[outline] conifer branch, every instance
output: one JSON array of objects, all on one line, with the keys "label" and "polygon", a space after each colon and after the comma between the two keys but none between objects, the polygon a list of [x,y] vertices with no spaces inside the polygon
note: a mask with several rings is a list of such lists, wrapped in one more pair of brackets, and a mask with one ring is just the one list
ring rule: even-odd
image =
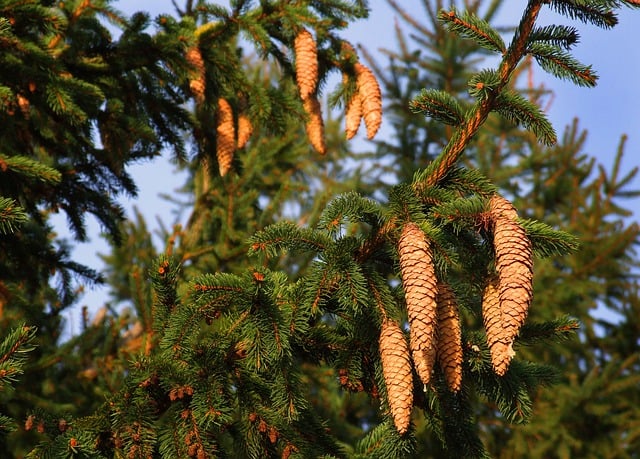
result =
[{"label": "conifer branch", "polygon": [[28,217],[23,208],[22,208],[16,204],[15,200],[7,198],[0,197],[0,234],[7,234],[15,232],[20,225],[28,221]]},{"label": "conifer branch", "polygon": [[[496,98],[509,81],[519,62],[526,53],[529,38],[539,13],[544,2],[540,0],[531,0],[527,6],[513,40],[503,57],[498,70],[499,83],[487,93],[487,97],[480,100],[476,103],[467,115],[465,121],[454,133],[452,137],[441,153],[430,166],[428,175],[423,173],[418,176],[413,185],[418,193],[424,188],[434,186],[442,180],[457,161],[459,157],[494,107]],[[479,89],[485,84],[479,81],[475,86]],[[450,13],[442,13],[446,16]]]},{"label": "conifer branch", "polygon": [[466,11],[460,16],[455,8],[447,12],[441,11],[438,16],[439,19],[449,26],[449,30],[457,33],[466,38],[472,39],[485,48],[492,51],[503,54],[506,50],[505,44],[499,34],[485,21],[473,14]]}]

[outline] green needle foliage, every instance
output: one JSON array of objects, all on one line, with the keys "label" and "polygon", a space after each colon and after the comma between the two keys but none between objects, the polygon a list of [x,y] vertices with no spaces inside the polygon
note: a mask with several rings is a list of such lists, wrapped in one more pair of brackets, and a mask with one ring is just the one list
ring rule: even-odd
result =
[{"label": "green needle foliage", "polygon": [[[529,1],[511,34],[491,26],[501,2],[465,2],[465,11],[424,0],[427,23],[388,1],[414,32],[415,53],[398,25],[399,52],[389,51],[389,70],[368,59],[381,84],[394,136],[375,143],[375,152],[356,154],[344,139],[336,111],[360,96],[363,110],[371,110],[372,100],[357,80],[359,55],[338,33],[352,21],[367,17],[367,2],[230,2],[229,7],[191,0],[153,21],[143,12],[126,19],[105,1],[85,2],[0,4],[0,43],[3,47],[0,91],[3,149],[0,155],[0,324],[6,338],[0,347],[0,385],[5,377],[2,425],[20,425],[1,439],[2,457],[251,458],[288,457],[607,457],[631,457],[638,444],[638,290],[633,249],[640,232],[620,201],[639,194],[628,188],[637,170],[621,177],[622,142],[610,172],[580,152],[585,138],[574,124],[559,137],[541,109],[544,92],[519,88],[520,76],[536,61],[543,70],[581,85],[593,86],[597,76],[569,54],[579,35],[572,26],[538,26],[538,13],[547,6],[567,17],[605,27],[614,26],[619,9],[635,1]],[[185,222],[160,230],[164,248],[157,249],[140,212],[126,222],[116,197],[136,193],[127,165],[156,155],[165,148],[188,177],[181,194],[168,192]],[[514,357],[502,373],[496,368],[483,292],[501,275],[500,308],[517,291],[535,299],[513,338]],[[71,261],[67,244],[54,240],[48,217],[59,210],[65,213],[77,240],[86,240],[85,214],[98,218],[113,246],[103,277]],[[317,49],[317,99],[322,107],[327,154],[321,157],[309,146],[313,116],[297,85],[296,38],[303,29],[310,31]],[[61,311],[75,301],[73,273],[110,284],[111,300],[92,314],[84,308],[80,333],[60,343]],[[381,356],[381,327],[390,321],[401,327],[412,355],[394,349],[396,359],[412,362],[411,380],[399,394]],[[445,328],[438,312],[431,338],[422,328],[430,303],[441,303],[442,285],[451,290],[460,334]],[[535,260],[533,284],[522,271],[505,279],[505,250],[513,265],[527,266]],[[436,348],[433,369],[424,374],[425,340]],[[500,56],[495,68],[476,68],[487,50]],[[496,212],[496,201],[513,203],[518,215]],[[344,79],[323,98],[331,73]],[[617,314],[617,323],[592,313],[599,308]],[[409,418],[408,430],[397,429],[399,411]],[[252,126],[248,142],[239,142],[246,121]],[[461,376],[459,387],[451,385],[451,367]],[[498,225],[511,225],[506,244]],[[425,239],[408,241],[407,227]],[[104,20],[119,29],[115,40]],[[460,347],[445,342],[455,334]],[[513,309],[501,311],[501,325]]]}]

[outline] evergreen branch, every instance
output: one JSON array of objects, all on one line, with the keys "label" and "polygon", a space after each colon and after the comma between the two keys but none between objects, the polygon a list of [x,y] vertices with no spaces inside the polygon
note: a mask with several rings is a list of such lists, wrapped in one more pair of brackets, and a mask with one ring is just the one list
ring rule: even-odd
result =
[{"label": "evergreen branch", "polygon": [[610,28],[614,26],[618,23],[618,19],[612,10],[612,7],[616,7],[619,3],[618,1],[604,0],[593,1],[577,0],[552,0],[548,2],[551,8],[560,14],[586,23],[590,23],[603,28]]},{"label": "evergreen branch", "polygon": [[500,35],[491,27],[489,23],[473,14],[466,11],[460,17],[455,9],[446,12],[443,10],[439,12],[438,19],[445,23],[450,31],[457,33],[464,37],[472,40],[486,49],[502,54],[506,53],[506,47]]},{"label": "evergreen branch", "polygon": [[35,180],[50,184],[57,184],[61,181],[62,177],[61,173],[57,170],[42,163],[42,162],[22,156],[7,156],[0,154],[0,173],[12,172],[18,174],[27,179]]},{"label": "evergreen branch", "polygon": [[495,184],[477,169],[473,168],[459,167],[453,167],[444,180],[443,184],[446,188],[454,190],[460,193],[478,195],[488,198],[499,191]]},{"label": "evergreen branch", "polygon": [[433,186],[440,182],[457,161],[459,157],[485,120],[492,109],[494,104],[494,99],[499,91],[506,85],[526,51],[528,42],[536,20],[544,2],[540,0],[529,1],[521,20],[515,36],[503,57],[498,70],[500,84],[483,99],[478,100],[466,116],[465,121],[455,132],[439,156],[430,164],[429,173],[422,172],[415,177],[413,185],[417,192],[425,188]]},{"label": "evergreen branch", "polygon": [[535,254],[540,257],[544,258],[556,255],[566,255],[574,252],[579,248],[580,244],[579,238],[571,234],[564,231],[555,230],[548,225],[542,222],[534,220],[527,220],[521,219],[519,221],[532,243]]},{"label": "evergreen branch", "polygon": [[520,124],[527,129],[532,131],[540,141],[546,145],[551,146],[557,142],[557,137],[554,129],[538,105],[528,100],[516,92],[508,90],[503,90],[496,99],[495,110],[504,117]]},{"label": "evergreen branch", "polygon": [[348,192],[335,198],[326,206],[321,215],[317,227],[333,234],[339,231],[345,220],[353,222],[364,222],[373,226],[378,225],[382,218],[380,207],[378,203],[371,199],[362,196],[356,192]]},{"label": "evergreen branch", "polygon": [[470,196],[472,197],[457,198],[433,207],[430,210],[430,214],[434,216],[435,218],[444,220],[446,222],[451,222],[463,219],[475,220],[478,215],[483,213],[485,208],[485,201],[477,196]]},{"label": "evergreen branch", "polygon": [[553,75],[562,79],[568,79],[572,81],[577,85],[591,87],[595,86],[598,78],[590,66],[583,65],[575,59],[568,53],[556,46],[550,44],[536,43],[531,43],[526,51],[533,56],[542,68]]},{"label": "evergreen branch", "polygon": [[523,345],[530,345],[540,342],[547,343],[550,341],[557,341],[569,339],[575,337],[576,333],[580,328],[580,324],[578,320],[570,316],[564,316],[559,318],[539,323],[526,323],[521,327],[517,343]]},{"label": "evergreen branch", "polygon": [[464,120],[464,113],[456,98],[446,91],[431,89],[422,89],[420,94],[410,101],[409,106],[410,110],[414,113],[420,113],[443,123],[454,126],[460,125]]},{"label": "evergreen branch", "polygon": [[17,205],[13,199],[0,197],[0,234],[6,234],[15,232],[20,225],[28,221],[28,217],[24,209]]},{"label": "evergreen branch", "polygon": [[259,254],[263,254],[268,257],[273,257],[283,250],[319,253],[324,251],[331,241],[325,233],[304,228],[300,228],[292,222],[282,221],[269,226],[263,230],[257,233],[249,239],[250,248],[249,255]]},{"label": "evergreen branch", "polygon": [[6,385],[16,380],[16,376],[22,373],[28,357],[27,354],[36,348],[32,343],[35,339],[36,327],[23,326],[12,329],[0,345],[0,390],[6,390]]},{"label": "evergreen branch", "polygon": [[576,28],[562,25],[548,25],[546,26],[534,28],[530,36],[531,43],[538,42],[542,42],[549,43],[558,47],[569,49],[580,40]]}]

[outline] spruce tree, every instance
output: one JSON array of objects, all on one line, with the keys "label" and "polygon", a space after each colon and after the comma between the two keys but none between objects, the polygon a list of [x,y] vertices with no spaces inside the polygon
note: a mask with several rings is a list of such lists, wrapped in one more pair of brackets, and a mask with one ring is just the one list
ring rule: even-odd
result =
[{"label": "spruce tree", "polygon": [[[581,369],[591,359],[629,356],[622,364],[613,361],[603,376],[584,377],[582,395],[566,398],[577,405],[604,386],[621,411],[633,385],[634,348],[613,341],[601,355],[571,353],[563,339],[577,329],[578,322],[564,313],[592,307],[601,299],[631,318],[635,301],[623,283],[629,273],[628,247],[637,239],[637,226],[628,227],[624,244],[614,223],[609,234],[611,264],[592,263],[593,275],[612,280],[610,287],[589,298],[598,281],[558,291],[558,279],[571,281],[590,253],[575,251],[580,231],[594,209],[601,227],[615,214],[630,177],[618,177],[618,165],[569,197],[566,186],[590,175],[574,130],[555,146],[556,135],[533,96],[527,98],[513,86],[523,61],[531,55],[550,72],[584,85],[595,84],[594,71],[574,60],[566,49],[577,40],[573,28],[537,26],[538,11],[548,5],[566,16],[607,27],[614,25],[616,9],[635,2],[529,2],[508,46],[490,24],[497,1],[481,16],[478,1],[464,11],[427,3],[436,37],[469,56],[481,49],[501,56],[496,70],[459,69],[455,86],[408,89],[393,106],[417,121],[398,125],[399,146],[383,143],[377,151],[398,157],[398,184],[381,189],[379,171],[362,168],[347,181],[349,149],[321,96],[329,73],[342,73],[343,81],[328,98],[331,105],[344,109],[346,137],[351,137],[360,122],[371,139],[379,126],[381,95],[377,81],[390,82],[336,33],[350,21],[367,15],[365,5],[340,2],[233,2],[229,8],[189,0],[176,16],[159,16],[150,35],[145,14],[126,20],[108,9],[82,3],[68,6],[67,26],[34,47],[62,48],[47,58],[73,64],[56,82],[92,71],[104,77],[95,98],[79,97],[77,103],[94,104],[85,124],[48,127],[73,143],[80,132],[78,159],[40,146],[55,159],[47,185],[54,188],[65,170],[97,153],[87,130],[95,113],[105,157],[120,157],[117,169],[96,167],[116,190],[131,190],[124,165],[168,145],[191,171],[186,191],[193,198],[187,225],[163,230],[166,246],[159,257],[142,218],[121,224],[117,208],[72,206],[69,219],[83,238],[81,222],[73,213],[92,208],[121,243],[107,259],[114,302],[132,306],[128,311],[105,308],[86,322],[81,335],[41,356],[60,362],[47,376],[52,403],[37,403],[5,445],[8,454],[31,450],[30,457],[415,457],[486,457],[508,442],[508,451],[519,453],[545,416],[534,411],[554,403],[543,387],[563,380],[559,368]],[[46,200],[14,179],[18,193],[2,204],[5,233],[32,223],[47,237]],[[486,168],[507,132],[523,159],[520,167]],[[118,19],[125,33],[112,42],[95,14]],[[91,182],[76,196],[113,204],[113,197]],[[40,100],[42,107],[67,119],[65,94],[59,89],[55,100]],[[566,206],[580,195],[585,209],[575,220],[562,218]],[[105,125],[97,121],[113,99],[120,102]],[[557,189],[539,187],[564,170],[573,172],[566,180],[551,181]],[[561,304],[537,313],[538,295]],[[573,407],[558,402],[550,408],[558,420]],[[256,58],[246,59],[240,35],[256,50]],[[578,441],[565,443],[568,453],[588,452]],[[553,438],[565,439],[579,431],[568,425]],[[12,332],[5,347],[16,349],[22,335]],[[541,444],[535,455],[566,454]],[[20,155],[13,154],[10,170],[18,175]],[[140,109],[150,124],[133,124]],[[44,8],[34,21],[60,11]],[[16,397],[25,404],[37,389]],[[512,425],[530,420],[530,432]],[[619,433],[633,445],[633,430]],[[632,321],[620,331],[633,337]],[[194,150],[191,162],[184,154],[186,144]],[[45,274],[34,286],[42,290],[48,278]],[[11,213],[16,200],[26,209]],[[67,282],[55,295],[65,296]],[[621,429],[627,413],[616,419]]]}]

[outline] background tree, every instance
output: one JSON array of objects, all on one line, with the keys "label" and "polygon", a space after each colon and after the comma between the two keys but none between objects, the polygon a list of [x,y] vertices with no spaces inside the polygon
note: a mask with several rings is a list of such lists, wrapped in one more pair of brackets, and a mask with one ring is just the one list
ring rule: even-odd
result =
[{"label": "background tree", "polygon": [[[348,160],[350,151],[339,133],[339,121],[324,116],[324,126],[318,125],[314,75],[301,83],[299,57],[302,26],[311,30],[318,58],[318,80],[339,69],[345,80],[329,100],[348,109],[362,96],[366,129],[375,123],[371,82],[352,48],[332,32],[365,13],[364,7],[326,1],[311,5],[234,2],[231,9],[188,1],[176,18],[161,16],[156,21],[156,34],[145,33],[145,16],[120,21],[126,32],[106,49],[123,49],[111,68],[93,55],[74,54],[81,63],[101,63],[106,83],[128,82],[112,95],[132,104],[131,112],[118,107],[114,116],[134,112],[147,102],[150,123],[142,131],[172,147],[183,161],[182,132],[193,150],[186,226],[163,230],[167,243],[159,260],[142,217],[113,230],[122,235],[122,246],[114,246],[107,278],[112,287],[114,303],[132,306],[124,312],[105,308],[92,320],[86,319],[82,334],[61,346],[51,339],[52,354],[43,353],[31,376],[40,378],[50,404],[29,400],[43,389],[26,386],[15,400],[23,400],[13,417],[27,421],[5,446],[11,452],[31,449],[36,435],[43,442],[31,454],[34,456],[252,456],[476,457],[520,452],[530,439],[552,432],[562,437],[568,453],[539,441],[539,456],[589,453],[581,429],[563,419],[582,405],[588,412],[613,406],[623,414],[605,428],[618,433],[620,451],[632,451],[634,432],[624,423],[635,416],[624,397],[633,395],[634,348],[612,343],[596,360],[580,343],[574,354],[565,343],[554,347],[550,342],[563,336],[577,325],[561,311],[588,310],[605,301],[632,317],[634,301],[624,291],[633,259],[628,257],[628,246],[638,238],[635,225],[622,232],[620,222],[611,225],[611,233],[589,233],[611,243],[611,253],[620,255],[607,269],[593,263],[583,284],[577,283],[561,304],[537,310],[540,296],[559,302],[558,279],[570,279],[589,264],[575,258],[552,258],[541,262],[544,274],[537,278],[535,309],[515,342],[518,358],[497,369],[491,358],[482,323],[483,292],[492,273],[505,274],[503,237],[497,235],[506,226],[520,236],[514,237],[526,252],[529,239],[539,258],[565,252],[575,244],[569,236],[533,220],[512,220],[509,205],[496,194],[498,188],[515,203],[523,219],[532,217],[562,228],[603,230],[632,177],[617,178],[616,168],[589,182],[589,162],[580,158],[578,131],[569,131],[558,146],[542,149],[533,136],[490,114],[482,131],[472,135],[492,109],[532,129],[543,142],[551,143],[555,134],[535,105],[515,92],[518,63],[527,51],[558,74],[590,84],[594,77],[555,45],[570,45],[574,37],[568,28],[531,29],[541,4],[531,1],[508,49],[480,14],[489,22],[499,2],[480,12],[480,2],[467,5],[471,15],[425,2],[430,22],[423,27],[404,15],[425,36],[417,42],[435,54],[420,62],[404,41],[391,66],[391,76],[378,72],[390,94],[392,116],[398,116],[397,143],[381,143],[377,151],[391,167],[400,185],[381,188],[381,170],[364,164],[354,173]],[[570,408],[538,390],[558,374],[541,362],[576,368],[565,385],[586,387]],[[558,2],[550,5],[572,17],[601,25],[613,25],[613,13],[624,2],[593,3],[594,8]],[[104,149],[122,152],[123,164],[135,158],[136,142],[127,143],[128,128],[116,133],[104,127]],[[70,4],[68,17],[105,36],[94,13],[119,17],[111,10]],[[459,64],[487,47],[504,55],[498,73]],[[588,212],[565,219],[558,213],[571,205],[566,192],[570,182],[574,200],[602,210],[602,220],[585,227]],[[624,352],[633,357],[622,365],[613,360],[605,378],[580,376]],[[424,294],[434,304],[448,305],[436,317],[415,309],[415,299]],[[432,352],[434,325],[454,325],[439,329],[436,367],[433,374],[425,366],[434,363],[415,352]],[[510,423],[528,420],[538,398],[539,409],[550,409],[555,416],[535,415],[529,427],[514,429]],[[259,53],[251,59],[238,46],[239,31]],[[247,144],[240,140],[246,118],[254,130]],[[463,332],[457,349],[455,319],[461,314]],[[598,278],[617,288],[617,297],[600,288]],[[412,334],[410,343],[400,327],[408,320]],[[74,42],[71,37],[52,40],[63,48]],[[408,113],[407,109],[424,112],[439,123]],[[517,256],[519,269],[531,262],[528,257]],[[587,396],[607,386],[600,400]],[[136,64],[133,76],[128,74],[127,59]],[[604,339],[587,328],[585,338]],[[523,93],[538,103],[537,90]],[[526,291],[527,282],[518,281],[517,291]],[[632,321],[622,329],[633,337]],[[328,159],[308,150],[326,150]],[[427,79],[430,84],[403,87]],[[472,40],[459,40],[450,29]]]}]

